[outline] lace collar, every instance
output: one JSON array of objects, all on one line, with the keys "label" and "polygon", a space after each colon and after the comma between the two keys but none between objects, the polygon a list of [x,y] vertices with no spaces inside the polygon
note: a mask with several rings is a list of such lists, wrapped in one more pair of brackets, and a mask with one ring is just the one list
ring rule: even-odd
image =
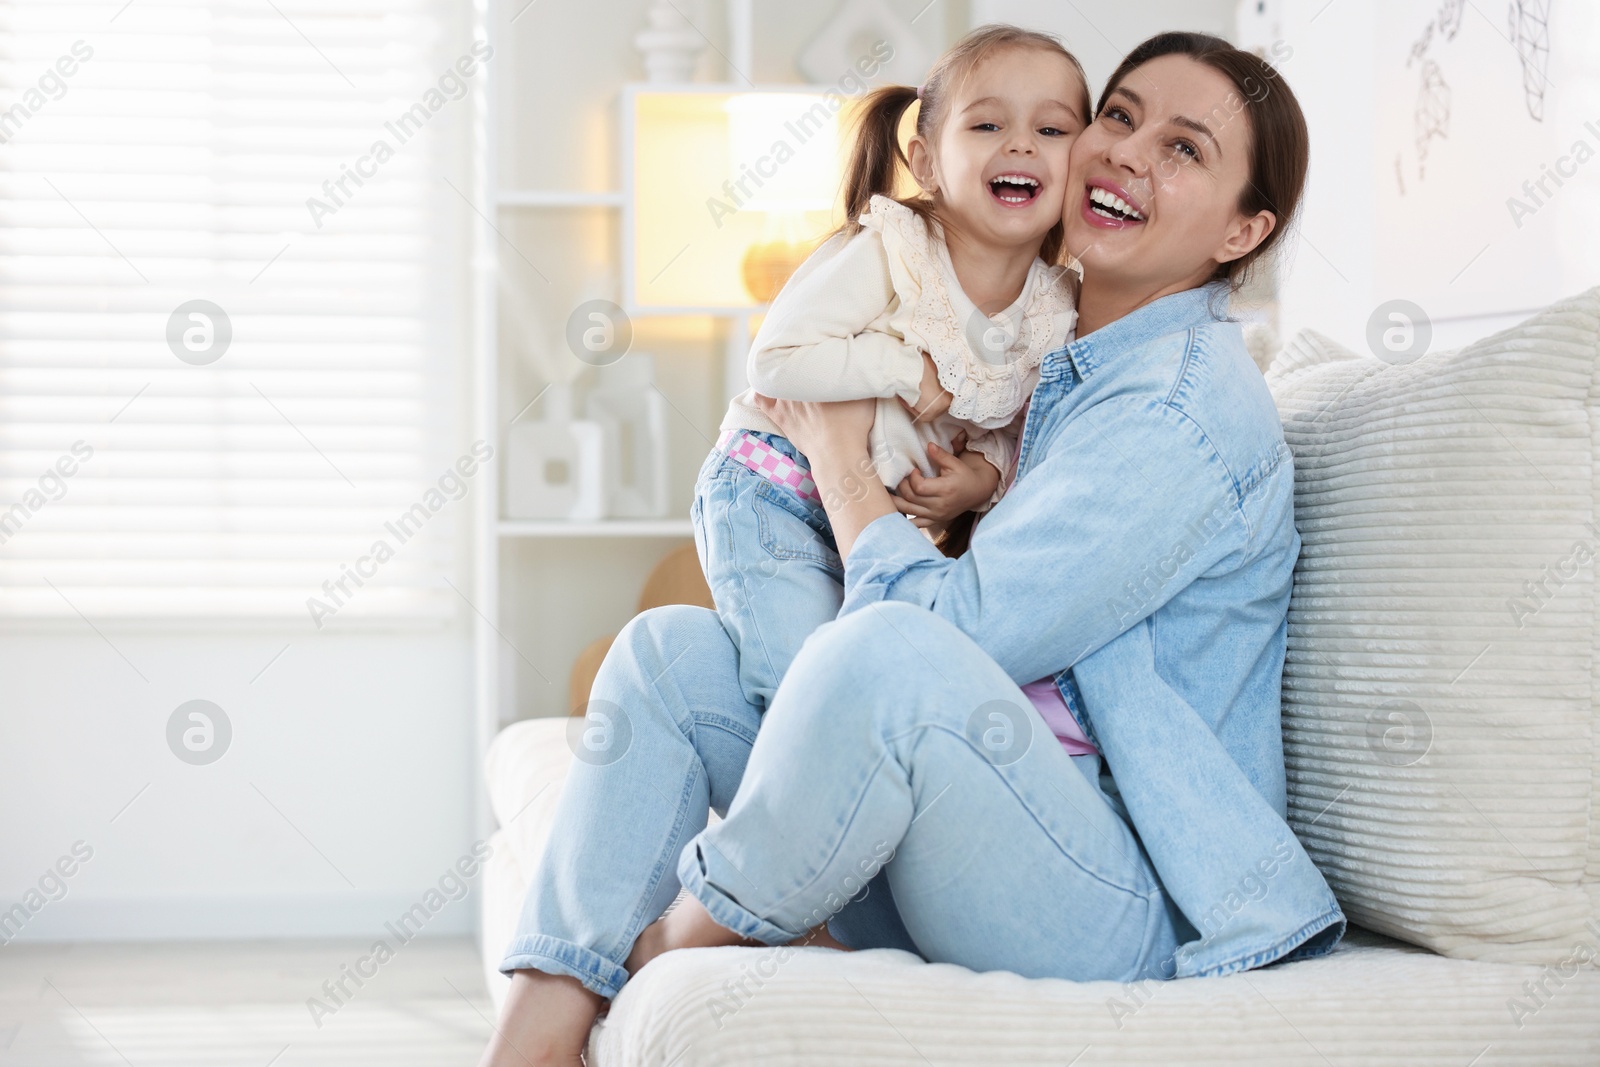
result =
[{"label": "lace collar", "polygon": [[869,210],[860,217],[862,225],[880,234],[888,254],[892,281],[903,308],[909,312],[904,329],[908,340],[930,353],[941,384],[952,394],[951,415],[989,429],[1008,424],[1031,390],[1031,374],[1047,353],[1061,346],[1076,320],[1072,295],[1064,277],[1070,269],[1035,258],[1017,301],[1000,314],[984,315],[961,289],[940,231],[931,232],[921,216],[901,203],[882,195],[871,197]]}]

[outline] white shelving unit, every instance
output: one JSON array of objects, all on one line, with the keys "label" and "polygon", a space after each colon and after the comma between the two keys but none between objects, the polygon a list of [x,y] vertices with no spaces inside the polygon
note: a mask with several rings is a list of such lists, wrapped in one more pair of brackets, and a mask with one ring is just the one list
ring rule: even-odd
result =
[{"label": "white shelving unit", "polygon": [[[488,40],[499,58],[495,67],[485,67],[485,81],[475,101],[473,206],[475,218],[471,264],[474,347],[472,363],[472,419],[475,439],[487,440],[503,454],[506,411],[502,411],[498,394],[501,348],[498,326],[498,296],[504,220],[521,211],[617,211],[621,243],[627,246],[629,154],[625,119],[618,122],[623,188],[598,191],[547,189],[504,189],[499,187],[498,118],[499,64],[515,61],[515,52],[497,31],[508,5],[492,0],[477,0],[475,37]],[[501,516],[499,472],[475,493],[473,513],[474,574],[471,586],[477,767],[477,831],[485,839],[495,826],[481,782],[482,757],[503,724],[500,709],[508,703],[503,688],[502,662],[517,655],[503,638],[505,598],[502,594],[503,553],[530,538],[556,542],[595,539],[690,539],[693,531],[687,516],[650,520],[607,520],[584,522],[509,520]],[[723,374],[729,395],[742,389],[750,321],[765,308],[625,308],[630,315],[709,314],[729,322]],[[748,70],[750,16],[748,0],[729,0],[734,54]],[[681,86],[649,85],[650,89],[706,90],[704,82]],[[618,84],[619,107],[634,87]],[[617,249],[617,263],[625,260],[626,248]]]},{"label": "white shelving unit", "polygon": [[616,191],[596,192],[570,191],[521,191],[500,191],[495,200],[500,208],[560,208],[585,207],[619,208],[623,206],[624,194]]},{"label": "white shelving unit", "polygon": [[675,538],[692,537],[692,526],[689,519],[650,519],[605,520],[582,522],[501,519],[498,523],[498,537],[503,538],[583,538],[596,537]]}]

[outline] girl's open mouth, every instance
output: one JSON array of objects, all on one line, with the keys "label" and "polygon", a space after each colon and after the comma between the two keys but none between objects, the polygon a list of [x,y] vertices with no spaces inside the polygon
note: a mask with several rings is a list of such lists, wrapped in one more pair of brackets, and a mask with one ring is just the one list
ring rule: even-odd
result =
[{"label": "girl's open mouth", "polygon": [[1005,174],[992,179],[988,184],[993,197],[1005,204],[1014,206],[1027,204],[1036,199],[1042,188],[1038,180],[1030,176],[1019,174]]}]

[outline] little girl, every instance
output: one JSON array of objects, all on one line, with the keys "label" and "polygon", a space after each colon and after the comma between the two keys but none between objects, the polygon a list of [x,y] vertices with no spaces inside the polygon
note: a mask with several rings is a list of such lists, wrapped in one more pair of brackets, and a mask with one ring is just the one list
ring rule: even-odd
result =
[{"label": "little girl", "polygon": [[[923,87],[885,86],[867,96],[844,187],[847,222],[806,259],[777,296],[756,335],[748,362],[752,389],[733,400],[721,424],[722,435],[700,471],[691,511],[699,556],[721,619],[740,652],[740,682],[749,701],[765,707],[807,635],[836,616],[842,602],[842,564],[807,462],[755,405],[754,394],[805,402],[878,398],[870,443],[877,474],[917,524],[935,527],[968,510],[985,510],[998,500],[1014,464],[1021,412],[1038,379],[1039,362],[1070,339],[1076,316],[1067,268],[1060,265],[1068,148],[1089,118],[1088,90],[1079,62],[1052,37],[1009,26],[988,26],[968,34],[934,65]],[[897,131],[906,108],[922,100],[907,158],[899,149]],[[901,161],[925,194],[909,201],[892,198]]]}]

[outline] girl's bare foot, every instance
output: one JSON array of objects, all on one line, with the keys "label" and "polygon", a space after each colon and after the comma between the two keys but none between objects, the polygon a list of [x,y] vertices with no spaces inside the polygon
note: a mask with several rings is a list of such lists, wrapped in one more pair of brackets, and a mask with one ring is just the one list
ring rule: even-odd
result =
[{"label": "girl's bare foot", "polygon": [[515,970],[512,983],[497,1026],[478,1067],[580,1067],[589,1032],[604,1000],[570,976],[557,976],[534,970]]}]

